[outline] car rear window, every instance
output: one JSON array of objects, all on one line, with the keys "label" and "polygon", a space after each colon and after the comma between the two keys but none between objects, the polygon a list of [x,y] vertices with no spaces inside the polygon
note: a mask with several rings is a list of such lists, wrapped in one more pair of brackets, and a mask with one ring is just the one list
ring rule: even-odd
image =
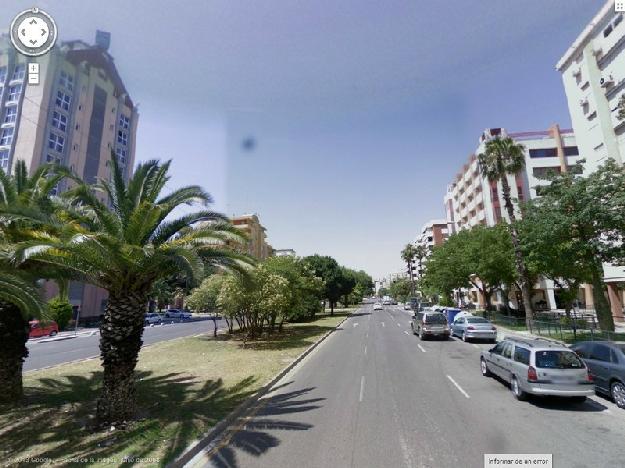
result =
[{"label": "car rear window", "polygon": [[479,317],[470,317],[466,319],[468,323],[489,323],[486,319]]},{"label": "car rear window", "polygon": [[582,362],[574,352],[568,351],[537,351],[535,357],[536,367],[540,368],[561,369],[572,369],[583,368],[584,366]]},{"label": "car rear window", "polygon": [[442,314],[432,314],[430,315],[426,315],[424,318],[424,322],[427,323],[441,324],[447,322],[446,317]]}]

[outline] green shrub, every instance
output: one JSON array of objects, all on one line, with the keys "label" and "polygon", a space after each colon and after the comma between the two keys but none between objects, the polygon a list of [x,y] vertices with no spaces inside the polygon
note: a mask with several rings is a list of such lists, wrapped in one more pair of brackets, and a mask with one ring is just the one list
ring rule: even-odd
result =
[{"label": "green shrub", "polygon": [[49,318],[55,321],[58,325],[60,330],[64,330],[72,318],[73,312],[71,304],[65,301],[58,297],[55,297],[48,302]]}]

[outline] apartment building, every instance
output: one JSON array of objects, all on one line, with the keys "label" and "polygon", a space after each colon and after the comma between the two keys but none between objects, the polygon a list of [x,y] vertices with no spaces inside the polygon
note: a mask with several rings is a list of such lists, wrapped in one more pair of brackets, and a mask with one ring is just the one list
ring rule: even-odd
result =
[{"label": "apartment building", "polygon": [[247,254],[258,260],[263,260],[273,255],[273,248],[266,241],[266,228],[261,224],[257,215],[254,214],[241,215],[243,216],[232,217],[231,220],[233,225],[244,232],[248,238],[247,245],[245,251]]},{"label": "apartment building", "polygon": [[[621,163],[625,163],[625,119],[618,119],[618,105],[621,99],[625,99],[625,23],[622,12],[615,12],[615,0],[609,0],[584,29],[556,64],[556,69],[561,73],[572,123],[581,155],[586,161],[586,172],[593,172],[608,158],[612,158]],[[604,280],[607,285],[608,292],[614,318],[619,321],[624,321],[623,308],[625,301],[625,269],[604,263]]]},{"label": "apartment building", "polygon": [[[61,43],[42,57],[26,57],[15,51],[7,35],[0,35],[0,167],[10,174],[18,160],[25,160],[31,174],[42,163],[55,162],[67,166],[89,183],[110,177],[109,163],[111,152],[114,151],[127,179],[131,175],[135,154],[135,137],[138,119],[137,109],[130,97],[108,51],[110,34],[98,31],[95,46],[78,40]],[[73,282],[70,287],[70,302],[80,310],[81,318],[101,315],[106,303],[106,292],[90,285]],[[28,84],[27,69],[29,63],[39,63],[39,84]],[[55,190],[62,191],[68,188],[69,182],[63,182]],[[47,292],[55,295],[55,287],[47,285]]]},{"label": "apartment building", "polygon": [[[540,195],[540,186],[550,183],[543,178],[551,172],[559,173],[574,170],[577,164],[582,158],[578,150],[574,133],[569,129],[561,130],[557,124],[547,130],[539,131],[509,133],[503,128],[487,128],[481,135],[476,149],[448,187],[444,198],[444,202],[449,233],[455,233],[462,229],[469,229],[477,225],[493,226],[503,221],[510,222],[504,203],[501,182],[489,182],[480,172],[477,154],[484,153],[487,140],[498,137],[510,137],[525,147],[525,169],[518,174],[507,176],[517,216],[521,216],[517,202],[535,198]],[[559,303],[557,291],[551,281],[542,278],[534,289],[533,303],[539,308],[556,309]],[[483,299],[475,289],[468,292],[471,300],[483,306]],[[592,298],[589,290],[584,294],[580,293],[580,303]]]},{"label": "apartment building", "polygon": [[560,172],[572,170],[581,158],[576,145],[576,139],[571,129],[561,130],[557,124],[545,131],[509,133],[503,128],[494,128],[486,129],[479,138],[479,144],[448,187],[444,200],[447,224],[451,233],[478,225],[493,226],[503,220],[509,221],[504,205],[501,183],[488,181],[480,172],[477,155],[484,153],[486,143],[489,139],[497,137],[510,137],[525,147],[525,170],[515,175],[508,175],[508,181],[513,199],[522,201],[536,197],[540,186],[549,183],[543,178],[550,172]]},{"label": "apartment building", "polygon": [[422,276],[425,270],[425,265],[427,262],[427,258],[430,254],[435,246],[442,245],[447,238],[449,234],[448,224],[446,219],[434,219],[427,222],[423,225],[419,233],[415,238],[413,242],[414,246],[421,246],[425,248],[426,256],[420,259],[417,257],[414,258],[412,264],[412,271],[408,272],[411,279],[417,279]]}]

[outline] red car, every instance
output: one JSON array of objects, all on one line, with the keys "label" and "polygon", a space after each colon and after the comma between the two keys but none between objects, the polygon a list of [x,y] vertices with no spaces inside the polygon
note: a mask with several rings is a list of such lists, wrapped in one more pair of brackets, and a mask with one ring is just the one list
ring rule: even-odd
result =
[{"label": "red car", "polygon": [[44,336],[55,336],[59,331],[57,323],[53,321],[40,322],[39,320],[34,320],[29,322],[30,327],[29,338],[36,338]]}]

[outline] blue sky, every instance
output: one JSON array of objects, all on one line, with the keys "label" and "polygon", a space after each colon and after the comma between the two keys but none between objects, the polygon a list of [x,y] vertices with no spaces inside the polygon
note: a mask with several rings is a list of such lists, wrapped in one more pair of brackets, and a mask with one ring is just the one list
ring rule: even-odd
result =
[{"label": "blue sky", "polygon": [[[442,200],[447,185],[475,147],[482,129],[502,126],[514,131],[541,130],[556,122],[567,128],[570,122],[562,84],[554,64],[604,2],[596,0],[464,0],[437,2],[422,0],[321,0],[311,1],[279,0],[255,1],[91,0],[3,1],[0,25],[8,25],[14,13],[36,4],[53,15],[59,26],[61,39],[80,38],[92,42],[96,28],[112,32],[111,52],[133,98],[140,104],[137,159],[174,158],[172,186],[201,183],[214,195],[217,208],[229,214],[258,212],[274,248],[293,248],[301,255],[316,253],[331,255],[350,267],[365,269],[376,277],[402,269],[399,252],[427,219],[444,217]],[[243,150],[241,142],[251,136],[257,143],[252,151]]]}]

